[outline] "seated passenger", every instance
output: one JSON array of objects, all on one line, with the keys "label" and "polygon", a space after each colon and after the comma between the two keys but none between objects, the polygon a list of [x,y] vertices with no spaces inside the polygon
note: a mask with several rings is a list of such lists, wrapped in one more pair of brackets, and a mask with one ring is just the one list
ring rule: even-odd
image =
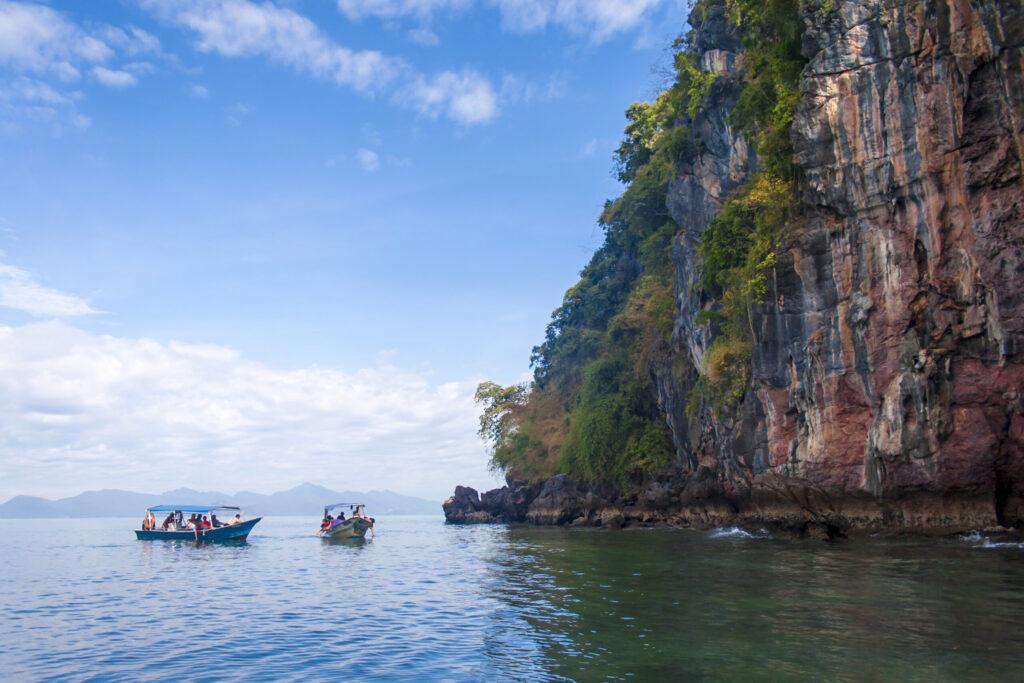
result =
[{"label": "seated passenger", "polygon": [[212,528],[212,525],[210,521],[206,516],[202,516],[201,520],[201,524],[203,528],[208,529]]},{"label": "seated passenger", "polygon": [[227,525],[235,525],[240,524],[242,520],[241,519],[240,514],[236,514],[228,523]]},{"label": "seated passenger", "polygon": [[334,518],[329,514],[325,514],[321,524],[321,529],[325,529],[329,528],[332,524]]},{"label": "seated passenger", "polygon": [[174,513],[171,511],[165,519],[162,524],[162,529],[166,531],[166,530],[170,530],[169,529],[174,522]]},{"label": "seated passenger", "polygon": [[343,511],[340,511],[337,517],[330,526],[332,527],[337,526],[345,523],[346,519]]},{"label": "seated passenger", "polygon": [[210,517],[211,523],[213,528],[218,528],[224,525],[217,519],[215,514],[211,513]]}]

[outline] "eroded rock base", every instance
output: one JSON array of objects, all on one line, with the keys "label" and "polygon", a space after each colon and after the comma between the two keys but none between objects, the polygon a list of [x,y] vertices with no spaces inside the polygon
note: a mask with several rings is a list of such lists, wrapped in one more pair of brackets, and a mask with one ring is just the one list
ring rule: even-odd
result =
[{"label": "eroded rock base", "polygon": [[[582,486],[562,474],[539,484],[511,481],[506,486],[480,494],[472,488],[459,486],[443,506],[448,523],[511,523],[618,528],[630,526],[661,526],[702,529],[731,526],[798,536],[832,539],[853,535],[885,533],[953,534],[982,529],[1002,530],[1022,524],[1019,517],[1006,518],[1001,512],[1010,506],[985,492],[915,492],[892,498],[831,493],[801,479],[770,474],[754,478],[743,491],[727,491],[708,469],[687,477],[672,473],[650,477],[631,486]],[[1020,509],[1019,501],[1014,501],[1013,509]]]}]

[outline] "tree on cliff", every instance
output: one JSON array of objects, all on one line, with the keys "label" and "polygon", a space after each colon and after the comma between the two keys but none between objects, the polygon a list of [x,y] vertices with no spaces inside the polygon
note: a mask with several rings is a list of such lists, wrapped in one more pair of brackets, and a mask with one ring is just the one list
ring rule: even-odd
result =
[{"label": "tree on cliff", "polygon": [[[682,167],[696,164],[705,145],[699,133],[699,116],[707,104],[739,89],[731,121],[752,142],[762,166],[756,177],[729,201],[701,239],[700,254],[706,267],[701,286],[707,313],[702,319],[714,341],[707,355],[708,367],[699,368],[690,404],[693,409],[727,410],[743,397],[748,385],[751,351],[750,310],[760,302],[793,198],[789,132],[801,66],[799,0],[727,0],[724,17],[745,47],[738,68],[728,78],[700,67],[701,54],[693,32],[675,41],[674,81],[651,102],[635,102],[626,111],[627,124],[614,160],[618,176],[627,186],[620,198],[607,202],[599,220],[605,239],[553,314],[543,342],[532,351],[532,386],[481,384],[476,397],[483,406],[480,434],[493,445],[492,466],[537,480],[561,472],[582,480],[616,480],[671,464],[677,458],[658,390],[658,378],[691,372],[672,342],[677,292],[671,254],[679,229],[667,210],[669,184]],[[722,14],[722,2],[703,0],[695,5],[691,21],[705,18],[712,8]]]}]

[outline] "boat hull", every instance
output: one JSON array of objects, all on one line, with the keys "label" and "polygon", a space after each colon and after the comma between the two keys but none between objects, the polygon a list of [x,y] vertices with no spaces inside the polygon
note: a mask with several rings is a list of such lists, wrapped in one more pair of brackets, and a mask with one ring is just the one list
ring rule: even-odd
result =
[{"label": "boat hull", "polygon": [[320,532],[322,537],[336,540],[343,539],[360,539],[364,538],[367,531],[372,528],[372,524],[366,520],[359,518],[352,518],[327,530]]},{"label": "boat hull", "polygon": [[245,541],[252,529],[262,518],[257,517],[235,525],[224,526],[212,529],[208,529],[199,533],[198,540],[194,531],[135,530],[137,540],[170,540],[196,542],[236,542]]}]

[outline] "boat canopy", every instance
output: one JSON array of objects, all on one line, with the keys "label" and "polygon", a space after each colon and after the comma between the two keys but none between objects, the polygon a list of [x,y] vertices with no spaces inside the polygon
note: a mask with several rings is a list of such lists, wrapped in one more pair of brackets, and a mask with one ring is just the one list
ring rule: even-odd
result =
[{"label": "boat canopy", "polygon": [[334,504],[326,505],[324,508],[325,515],[329,511],[336,508],[343,507],[349,507],[350,509],[358,507],[365,507],[365,504],[361,503],[336,503]]},{"label": "boat canopy", "polygon": [[147,512],[176,512],[199,513],[207,513],[217,510],[240,510],[240,507],[219,505],[208,506],[200,505],[159,505],[147,508]]}]

